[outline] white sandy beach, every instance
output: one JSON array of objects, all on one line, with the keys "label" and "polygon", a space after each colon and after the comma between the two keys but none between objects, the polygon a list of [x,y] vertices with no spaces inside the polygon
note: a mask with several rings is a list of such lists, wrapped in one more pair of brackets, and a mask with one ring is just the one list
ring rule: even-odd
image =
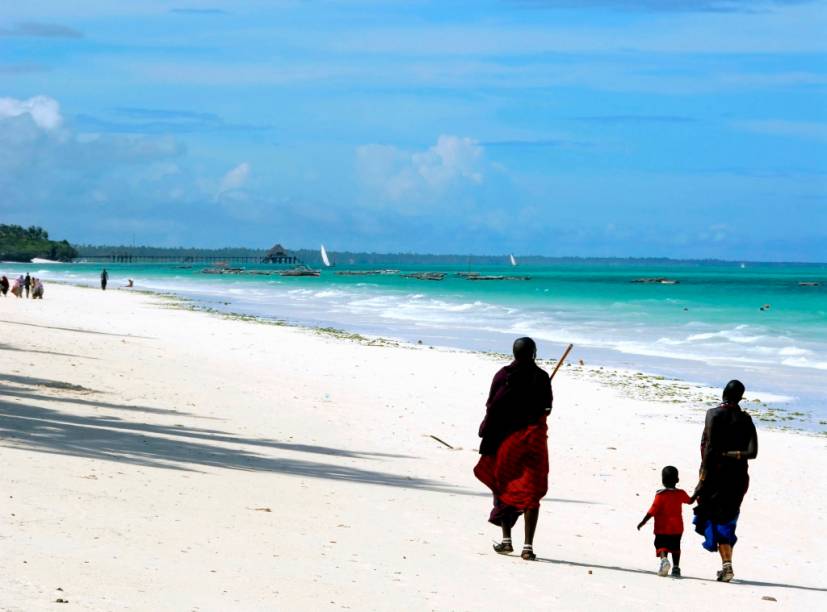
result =
[{"label": "white sandy beach", "polygon": [[[44,301],[0,299],[0,609],[5,610],[403,610],[827,610],[827,478],[827,438],[761,429],[759,458],[751,464],[752,485],[743,507],[734,559],[735,583],[714,582],[720,559],[702,549],[686,508],[682,580],[656,577],[651,527],[634,530],[660,485],[660,468],[670,462],[681,470],[683,488],[695,486],[704,404],[643,400],[574,368],[563,368],[554,383],[555,403],[550,421],[550,489],[542,508],[535,544],[539,562],[497,556],[490,548],[499,531],[486,522],[491,498],[470,471],[477,460],[477,431],[492,374],[504,363],[486,355],[406,346],[369,345],[309,331],[172,308],[170,300],[119,290],[101,291],[49,284]],[[458,449],[440,445],[429,434],[438,436]],[[523,522],[514,531],[520,546]]]}]

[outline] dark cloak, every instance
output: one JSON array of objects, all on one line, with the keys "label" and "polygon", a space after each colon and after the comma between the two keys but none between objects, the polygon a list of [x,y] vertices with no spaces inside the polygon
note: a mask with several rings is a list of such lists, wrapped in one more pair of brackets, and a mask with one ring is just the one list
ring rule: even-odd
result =
[{"label": "dark cloak", "polygon": [[502,442],[512,433],[537,423],[548,414],[553,400],[549,375],[532,361],[526,362],[515,361],[502,368],[493,378],[486,407],[486,415],[479,428],[479,435],[482,439],[479,452],[483,455],[494,455]]},{"label": "dark cloak", "polygon": [[[704,431],[701,444],[702,463],[701,468],[702,482],[697,492],[698,498],[698,505],[694,512],[698,516],[697,529],[701,529],[707,519],[718,525],[735,520],[739,515],[742,502],[749,486],[748,459],[757,456],[757,433],[750,415],[742,410],[738,404],[725,403],[707,411]],[[741,451],[743,458],[728,457],[724,455],[731,451]]]},{"label": "dark cloak", "polygon": [[546,417],[551,408],[552,396],[549,376],[533,362],[515,362],[497,372],[492,382],[485,418],[479,427],[481,457],[474,469],[475,476],[490,488],[494,496],[494,507],[488,520],[497,525],[512,527],[521,513],[538,507],[548,488],[548,458]]}]

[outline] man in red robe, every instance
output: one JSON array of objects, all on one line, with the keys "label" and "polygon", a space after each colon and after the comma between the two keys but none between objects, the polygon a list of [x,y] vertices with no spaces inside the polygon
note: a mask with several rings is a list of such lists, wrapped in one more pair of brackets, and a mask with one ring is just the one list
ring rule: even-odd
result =
[{"label": "man in red robe", "polygon": [[548,479],[547,417],[551,410],[552,394],[549,375],[535,364],[536,346],[532,338],[518,338],[513,345],[514,361],[500,370],[494,377],[486,407],[486,415],[479,429],[481,458],[474,469],[475,476],[490,488],[494,496],[494,506],[488,521],[502,527],[503,541],[494,545],[494,551],[504,554],[512,552],[511,530],[520,515],[524,514],[525,540],[521,558],[534,561],[533,540],[539,514],[540,501],[547,491]]}]

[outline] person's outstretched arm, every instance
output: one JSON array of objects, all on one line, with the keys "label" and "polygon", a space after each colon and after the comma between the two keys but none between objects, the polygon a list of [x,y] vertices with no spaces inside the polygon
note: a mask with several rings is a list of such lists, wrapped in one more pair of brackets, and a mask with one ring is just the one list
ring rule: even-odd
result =
[{"label": "person's outstretched arm", "polygon": [[637,530],[639,530],[651,519],[653,515],[649,513],[647,513],[637,526]]}]

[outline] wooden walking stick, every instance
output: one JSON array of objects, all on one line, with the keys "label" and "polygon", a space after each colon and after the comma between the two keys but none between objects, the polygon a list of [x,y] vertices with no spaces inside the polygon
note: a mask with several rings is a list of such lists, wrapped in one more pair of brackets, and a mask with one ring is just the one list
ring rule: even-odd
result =
[{"label": "wooden walking stick", "polygon": [[558,361],[553,371],[550,376],[550,380],[552,380],[563,363],[568,356],[573,347],[573,344],[569,344],[561,357]]},{"label": "wooden walking stick", "polygon": [[440,438],[432,434],[429,434],[430,437],[435,440],[452,450],[455,448]]}]

